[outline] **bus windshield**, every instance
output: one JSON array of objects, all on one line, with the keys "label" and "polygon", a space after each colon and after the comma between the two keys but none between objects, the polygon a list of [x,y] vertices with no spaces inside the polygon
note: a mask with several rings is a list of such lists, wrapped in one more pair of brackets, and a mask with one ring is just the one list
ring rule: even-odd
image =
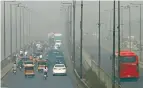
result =
[{"label": "bus windshield", "polygon": [[123,63],[132,63],[136,61],[136,57],[135,56],[129,57],[125,56],[121,56],[120,58],[120,62]]}]

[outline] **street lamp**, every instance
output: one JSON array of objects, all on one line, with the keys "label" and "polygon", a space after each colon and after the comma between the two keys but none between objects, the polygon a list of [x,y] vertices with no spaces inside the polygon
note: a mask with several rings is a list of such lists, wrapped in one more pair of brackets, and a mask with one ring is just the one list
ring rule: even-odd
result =
[{"label": "street lamp", "polygon": [[[6,29],[6,21],[5,20],[6,17],[5,17],[5,5],[6,5],[6,2],[15,2],[15,1],[3,1],[4,2],[4,60],[6,58],[6,32],[5,29]],[[10,45],[10,47],[12,46]],[[12,54],[12,51],[11,54]],[[11,40],[10,41],[11,42]],[[10,36],[11,37],[11,36]],[[11,39],[11,38],[10,39]]]},{"label": "street lamp", "polygon": [[[71,22],[72,18],[72,3],[63,3],[64,5],[68,5],[67,11],[66,14],[66,25],[65,23],[66,27],[66,33],[67,39],[66,37],[68,44],[69,48],[70,56],[72,56],[72,49],[73,51],[72,46],[72,20]],[[66,9],[65,8],[65,10],[66,10]]]},{"label": "street lamp", "polygon": [[137,4],[129,3],[132,5],[139,5],[140,7],[140,38],[139,36],[140,44],[140,61],[142,61],[141,57],[142,59],[142,53],[141,55],[142,51],[142,41],[141,43],[142,37],[141,39],[142,35],[141,37],[142,33],[141,35],[142,31],[141,28],[142,30],[142,23],[141,18],[142,20],[142,13],[141,15],[142,11],[141,13],[142,9],[142,6],[143,4]]},{"label": "street lamp", "polygon": [[16,53],[18,49],[17,46],[17,7],[22,3],[17,3],[19,4],[14,4],[12,5],[16,5],[15,12],[15,20],[16,22],[15,21],[16,25]]},{"label": "street lamp", "polygon": [[[10,40],[11,43],[10,43],[10,47],[11,49],[10,51],[12,56],[12,48],[13,46],[12,46],[13,44],[12,44],[12,5],[17,5],[18,6],[20,3],[17,4],[10,4],[10,33],[11,33]],[[16,33],[17,33],[17,27],[16,27]],[[16,26],[17,26],[17,21],[16,21]],[[16,38],[16,42],[17,42],[17,38]],[[17,47],[16,47],[16,51],[17,51]],[[16,15],[16,18],[17,18],[17,15]],[[17,43],[16,43],[16,46],[17,46]],[[16,35],[17,36],[17,34]],[[17,20],[17,19],[16,20]]]},{"label": "street lamp", "polygon": [[30,28],[30,17],[29,19],[30,15],[29,16],[30,12],[30,9],[26,8],[25,8],[27,11],[27,22],[28,20],[27,24],[27,28],[26,39],[26,43],[29,43],[29,38],[28,40]]},{"label": "street lamp", "polygon": [[72,4],[73,8],[73,48],[72,59],[74,63],[73,67],[74,66],[75,69],[75,6],[76,2],[77,1],[73,0],[73,3],[63,3],[61,4],[70,4],[71,5]]},{"label": "street lamp", "polygon": [[[21,5],[17,6],[20,7],[20,20],[19,18],[20,26],[20,48],[22,48],[22,40],[21,36],[22,36],[21,34],[22,30],[21,32],[22,26],[21,28],[22,18],[21,20],[22,16],[21,17],[22,14],[21,7],[26,8],[23,6],[19,6]],[[24,16],[24,15],[23,14],[23,16]]]}]

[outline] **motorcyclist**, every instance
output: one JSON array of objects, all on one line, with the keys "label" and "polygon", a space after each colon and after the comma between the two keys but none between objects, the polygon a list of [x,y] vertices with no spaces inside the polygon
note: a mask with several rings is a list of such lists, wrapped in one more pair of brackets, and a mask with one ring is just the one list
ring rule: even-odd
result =
[{"label": "motorcyclist", "polygon": [[47,77],[48,69],[46,65],[45,68],[43,70],[44,75],[46,75]]},{"label": "motorcyclist", "polygon": [[21,48],[20,53],[20,55],[23,56],[23,50]]},{"label": "motorcyclist", "polygon": [[18,62],[18,66],[22,68],[23,67],[23,63],[22,59]]},{"label": "motorcyclist", "polygon": [[42,59],[42,55],[38,56],[41,58],[39,59]]},{"label": "motorcyclist", "polygon": [[17,67],[16,62],[16,60],[13,65],[13,71],[16,71]]},{"label": "motorcyclist", "polygon": [[25,56],[27,56],[28,52],[26,50],[25,52]]}]

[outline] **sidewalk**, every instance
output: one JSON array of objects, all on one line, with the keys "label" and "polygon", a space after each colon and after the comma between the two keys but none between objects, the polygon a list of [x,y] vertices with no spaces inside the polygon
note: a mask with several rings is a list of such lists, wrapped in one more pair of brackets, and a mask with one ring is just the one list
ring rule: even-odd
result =
[{"label": "sidewalk", "polygon": [[5,67],[1,70],[1,79],[11,70],[13,63],[11,63]]}]

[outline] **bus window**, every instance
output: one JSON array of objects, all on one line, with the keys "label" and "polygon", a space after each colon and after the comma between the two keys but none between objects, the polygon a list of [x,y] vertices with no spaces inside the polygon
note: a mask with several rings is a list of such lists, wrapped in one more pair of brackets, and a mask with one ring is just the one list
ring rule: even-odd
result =
[{"label": "bus window", "polygon": [[129,57],[125,56],[121,56],[120,58],[120,62],[123,63],[131,63],[136,62],[136,57],[135,56]]}]

